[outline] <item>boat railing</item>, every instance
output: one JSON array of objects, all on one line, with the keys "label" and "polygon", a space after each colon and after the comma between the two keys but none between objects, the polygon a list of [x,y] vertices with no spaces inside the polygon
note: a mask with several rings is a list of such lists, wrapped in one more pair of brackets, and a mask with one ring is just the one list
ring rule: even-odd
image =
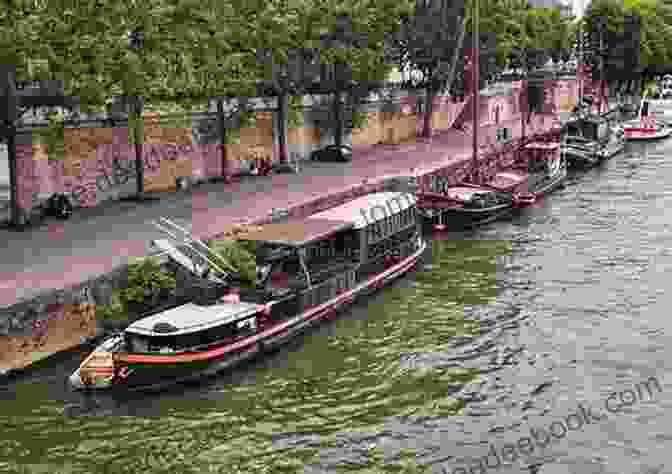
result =
[{"label": "boat railing", "polygon": [[336,297],[337,295],[354,287],[356,283],[356,270],[353,268],[325,281],[311,287],[301,292],[300,297],[300,305],[303,310],[316,306]]},{"label": "boat railing", "polygon": [[359,268],[357,277],[358,281],[363,280],[374,274],[384,271],[389,265],[390,257],[401,260],[410,256],[417,250],[417,240],[415,231],[403,236],[398,235],[396,239],[389,239],[388,241],[369,247],[367,254],[367,261],[362,264]]},{"label": "boat railing", "polygon": [[167,253],[179,264],[188,268],[191,267],[196,269],[199,260],[218,273],[225,278],[231,273],[235,273],[235,268],[231,267],[229,263],[211,250],[204,242],[193,237],[190,231],[180,226],[175,222],[164,217],[160,217],[158,221],[152,221],[154,226],[168,236],[179,245],[188,249],[192,255],[186,255],[177,247],[169,248]]}]

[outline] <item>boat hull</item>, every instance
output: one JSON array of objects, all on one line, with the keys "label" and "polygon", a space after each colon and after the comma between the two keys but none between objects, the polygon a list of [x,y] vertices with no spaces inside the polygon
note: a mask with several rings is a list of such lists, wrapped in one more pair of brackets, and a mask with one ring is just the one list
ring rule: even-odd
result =
[{"label": "boat hull", "polygon": [[357,298],[375,291],[411,270],[421,258],[427,247],[427,242],[419,237],[417,249],[409,256],[326,302],[305,311],[237,342],[202,353],[183,353],[176,356],[160,356],[153,354],[113,354],[115,361],[115,375],[111,378],[100,377],[100,382],[87,385],[81,383],[80,368],[70,378],[71,386],[75,389],[111,389],[128,391],[143,390],[155,390],[181,382],[198,379],[232,368],[259,355],[279,347],[294,339],[300,334],[321,321],[329,319],[354,302]]},{"label": "boat hull", "polygon": [[658,132],[650,132],[626,131],[625,138],[629,141],[635,141],[658,140],[668,138],[672,133],[672,128],[664,131]]},{"label": "boat hull", "polygon": [[600,160],[599,156],[595,153],[591,151],[579,149],[571,147],[563,148],[561,152],[567,161],[569,168],[578,169],[588,168],[596,165]]},{"label": "boat hull", "polygon": [[535,197],[535,201],[561,187],[568,175],[566,165],[562,165],[553,176],[549,176],[542,180],[540,180],[529,189],[529,193]]},{"label": "boat hull", "polygon": [[437,226],[444,226],[448,229],[453,230],[468,229],[489,223],[507,215],[513,211],[513,204],[508,204],[482,209],[435,209],[431,208],[422,210],[423,226],[428,231],[435,230]]},{"label": "boat hull", "polygon": [[532,190],[529,191],[538,198],[543,196],[557,189],[562,186],[564,182],[567,177],[567,170],[566,166],[562,166],[558,172],[554,176],[550,177],[544,182],[541,183]]},{"label": "boat hull", "polygon": [[608,143],[599,153],[599,158],[600,162],[605,161],[624,151],[626,144],[625,139],[621,139]]}]

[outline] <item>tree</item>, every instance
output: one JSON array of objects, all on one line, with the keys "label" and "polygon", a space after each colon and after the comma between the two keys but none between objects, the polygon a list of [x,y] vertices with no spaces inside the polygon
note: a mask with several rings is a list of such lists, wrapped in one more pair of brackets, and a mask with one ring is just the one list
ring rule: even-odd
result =
[{"label": "tree", "polygon": [[604,48],[598,54],[592,53],[589,58],[594,65],[598,64],[598,59],[603,59],[605,66],[605,74],[617,89],[633,94],[637,92],[635,84],[640,82],[640,91],[646,79],[650,79],[672,62],[672,47],[669,46],[672,40],[672,9],[669,2],[655,2],[648,0],[630,0],[624,3],[613,0],[597,0],[592,2],[586,13],[586,20],[583,25],[588,35],[592,36],[593,50],[599,31],[600,17],[605,19],[606,31],[602,33]]},{"label": "tree", "polygon": [[417,1],[413,14],[403,18],[399,30],[390,36],[390,48],[389,57],[409,68],[420,71],[422,77],[411,86],[425,89],[425,104],[422,136],[431,137],[431,122],[433,103],[436,94],[443,89],[451,86],[455,72],[458,68],[463,49],[459,43],[464,40],[465,24],[464,2],[460,0],[452,1],[447,0],[442,3]]}]

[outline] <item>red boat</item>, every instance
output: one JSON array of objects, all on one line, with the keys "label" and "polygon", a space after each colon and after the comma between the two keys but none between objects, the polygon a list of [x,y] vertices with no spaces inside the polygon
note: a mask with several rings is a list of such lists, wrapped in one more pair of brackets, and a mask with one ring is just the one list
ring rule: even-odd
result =
[{"label": "red boat", "polygon": [[626,140],[655,140],[669,137],[672,133],[672,127],[665,123],[657,120],[653,114],[649,113],[650,103],[644,96],[640,108],[638,118],[634,120],[623,123],[623,129]]},{"label": "red boat", "polygon": [[524,207],[536,203],[538,199],[562,185],[567,176],[567,167],[566,162],[560,151],[560,144],[556,142],[545,143],[541,142],[534,142],[525,146],[521,151],[521,155],[518,166],[495,174],[494,178],[487,184],[489,187],[513,194],[515,206]]}]

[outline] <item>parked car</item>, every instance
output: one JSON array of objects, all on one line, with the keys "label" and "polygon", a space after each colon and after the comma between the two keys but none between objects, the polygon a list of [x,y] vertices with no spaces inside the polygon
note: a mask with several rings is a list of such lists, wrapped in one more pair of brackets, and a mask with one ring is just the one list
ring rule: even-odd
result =
[{"label": "parked car", "polygon": [[339,146],[335,145],[329,145],[324,148],[315,151],[311,154],[310,159],[316,161],[326,161],[349,162],[352,158],[352,148],[347,145],[343,145]]}]

